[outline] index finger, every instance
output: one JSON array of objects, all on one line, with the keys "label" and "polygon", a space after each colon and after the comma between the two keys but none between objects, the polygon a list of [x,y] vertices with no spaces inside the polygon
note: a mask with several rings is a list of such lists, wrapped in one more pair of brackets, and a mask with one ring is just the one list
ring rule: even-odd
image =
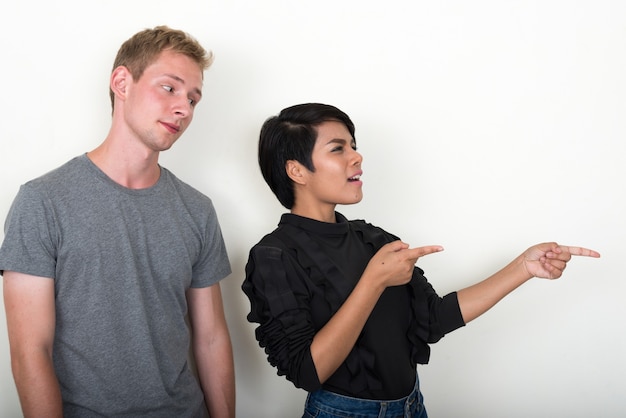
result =
[{"label": "index finger", "polygon": [[589,249],[581,247],[571,246],[566,246],[560,245],[559,247],[563,250],[567,251],[572,255],[580,256],[584,256],[598,258],[600,257],[600,254],[596,251]]},{"label": "index finger", "polygon": [[417,259],[426,255],[438,252],[443,251],[443,247],[438,245],[430,245],[432,246],[427,246],[411,248],[407,249],[411,258]]}]

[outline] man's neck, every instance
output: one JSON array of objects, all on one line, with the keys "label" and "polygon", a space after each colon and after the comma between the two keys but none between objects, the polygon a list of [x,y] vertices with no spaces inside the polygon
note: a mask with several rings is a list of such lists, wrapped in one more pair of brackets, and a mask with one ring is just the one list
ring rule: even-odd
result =
[{"label": "man's neck", "polygon": [[125,149],[119,146],[108,137],[102,144],[93,150],[87,153],[88,158],[102,171],[115,182],[127,188],[134,189],[142,189],[150,187],[156,184],[160,176],[160,168],[158,164],[159,152],[133,149]]}]

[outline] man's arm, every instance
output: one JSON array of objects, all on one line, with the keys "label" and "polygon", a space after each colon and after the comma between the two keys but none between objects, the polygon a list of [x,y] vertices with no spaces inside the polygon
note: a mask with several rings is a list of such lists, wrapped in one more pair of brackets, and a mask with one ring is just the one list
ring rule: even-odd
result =
[{"label": "man's arm", "polygon": [[11,366],[24,417],[63,417],[60,389],[52,361],[52,352],[55,329],[55,310],[54,281],[49,278],[28,275],[10,271],[4,271],[3,290],[11,357]]},{"label": "man's arm", "polygon": [[233,351],[231,341],[224,313],[220,286],[218,282],[210,287],[202,288],[191,288],[188,292],[189,315],[192,328],[192,346],[201,386],[211,418],[235,418],[235,385]]}]

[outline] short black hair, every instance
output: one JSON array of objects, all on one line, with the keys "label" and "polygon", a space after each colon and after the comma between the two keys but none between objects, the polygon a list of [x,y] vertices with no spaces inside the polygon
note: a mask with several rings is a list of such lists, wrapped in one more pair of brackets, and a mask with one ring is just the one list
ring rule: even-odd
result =
[{"label": "short black hair", "polygon": [[320,103],[304,103],[285,108],[276,116],[268,118],[264,123],[261,129],[258,147],[258,161],[264,179],[283,206],[288,209],[292,208],[295,200],[293,182],[286,173],[286,163],[290,160],[295,160],[301,163],[310,171],[315,171],[312,161],[312,153],[317,137],[317,127],[327,121],[337,121],[343,123],[355,140],[355,127],[348,115],[334,106]]}]

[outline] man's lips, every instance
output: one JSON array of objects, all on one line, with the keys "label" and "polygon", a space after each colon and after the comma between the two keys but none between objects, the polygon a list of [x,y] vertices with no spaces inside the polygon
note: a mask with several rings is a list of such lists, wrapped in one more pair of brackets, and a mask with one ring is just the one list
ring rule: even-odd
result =
[{"label": "man's lips", "polygon": [[164,122],[161,122],[162,125],[171,133],[178,133],[180,130],[180,126],[176,124]]}]

